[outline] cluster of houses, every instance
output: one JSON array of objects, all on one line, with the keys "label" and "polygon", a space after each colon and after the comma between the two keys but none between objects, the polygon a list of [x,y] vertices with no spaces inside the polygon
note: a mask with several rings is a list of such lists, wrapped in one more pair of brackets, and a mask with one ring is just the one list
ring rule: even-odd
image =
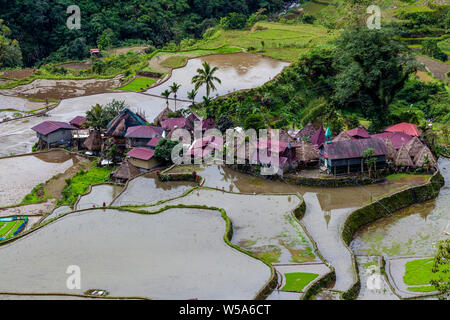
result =
[{"label": "cluster of houses", "polygon": [[[431,152],[419,139],[420,133],[416,125],[405,123],[390,126],[382,133],[370,135],[365,128],[361,127],[342,132],[333,138],[330,129],[316,128],[310,123],[300,130],[281,130],[278,142],[262,138],[253,142],[246,141],[246,159],[254,159],[259,166],[271,165],[261,156],[261,152],[271,153],[272,148],[278,146],[280,174],[308,167],[318,167],[323,172],[335,175],[365,172],[369,169],[363,154],[365,150],[372,149],[373,169],[382,169],[389,165],[408,170],[420,167],[432,168],[436,166],[436,162]],[[160,165],[155,158],[155,149],[161,138],[170,138],[174,130],[181,128],[193,133],[194,121],[201,121],[202,132],[216,127],[214,119],[201,120],[192,112],[186,117],[170,118],[171,110],[166,107],[150,125],[144,117],[128,109],[124,110],[110,122],[103,133],[97,130],[90,130],[84,127],[87,119],[81,116],[72,119],[69,123],[54,121],[45,121],[32,128],[39,138],[38,147],[44,149],[65,145],[79,151],[86,151],[91,154],[106,154],[112,147],[121,161],[126,153],[126,158],[112,176],[119,181],[125,181]],[[217,149],[224,145],[222,138],[207,136],[193,142],[188,148],[188,154],[193,157],[202,156],[207,147]],[[259,151],[249,157],[248,149]],[[252,148],[248,148],[248,143],[253,143]]]}]

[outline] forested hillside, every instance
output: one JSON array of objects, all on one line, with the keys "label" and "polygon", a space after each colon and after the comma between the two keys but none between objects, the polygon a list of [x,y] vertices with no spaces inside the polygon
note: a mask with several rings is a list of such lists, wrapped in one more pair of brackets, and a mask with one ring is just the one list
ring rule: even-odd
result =
[{"label": "forested hillside", "polygon": [[19,41],[22,52],[24,65],[31,66],[52,54],[53,61],[59,58],[70,59],[81,59],[85,57],[89,47],[97,46],[99,42],[105,45],[124,45],[144,42],[156,46],[162,45],[172,40],[178,41],[190,37],[199,37],[205,30],[219,22],[221,18],[233,12],[247,16],[261,8],[265,8],[268,13],[276,11],[283,7],[284,0],[119,0],[115,1],[105,0],[84,0],[75,2],[81,9],[81,30],[69,30],[65,24],[70,15],[66,12],[68,7],[75,3],[70,0],[0,0],[0,17],[11,31],[10,38]]}]

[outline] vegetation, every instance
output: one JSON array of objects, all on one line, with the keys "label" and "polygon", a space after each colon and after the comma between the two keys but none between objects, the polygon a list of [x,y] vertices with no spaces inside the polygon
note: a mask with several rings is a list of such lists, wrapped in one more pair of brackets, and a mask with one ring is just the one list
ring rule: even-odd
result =
[{"label": "vegetation", "polygon": [[169,139],[161,138],[158,143],[158,144],[155,148],[155,157],[159,160],[168,163],[172,162],[171,161],[171,154],[173,149],[178,143],[179,142],[175,141]]},{"label": "vegetation", "polygon": [[125,101],[120,101],[114,100],[104,106],[98,104],[94,106],[92,106],[90,110],[86,112],[86,116],[87,120],[85,125],[96,130],[101,130],[106,128],[110,121],[114,119],[122,110],[128,107],[125,103]]},{"label": "vegetation", "polygon": [[318,274],[311,273],[307,273],[297,272],[295,273],[289,273],[285,274],[286,282],[287,283],[283,286],[282,290],[287,291],[292,291],[301,292],[305,286],[318,277]]},{"label": "vegetation", "polygon": [[31,192],[25,196],[23,200],[21,201],[20,205],[26,205],[43,202],[46,201],[47,198],[44,186],[44,184],[40,184],[36,186],[35,186]]},{"label": "vegetation", "polygon": [[11,35],[11,30],[4,24],[4,20],[0,19],[0,68],[11,68],[15,67],[22,66],[22,55],[20,47],[18,41],[9,39]]},{"label": "vegetation", "polygon": [[121,88],[119,88],[120,90],[140,92],[148,88],[154,83],[156,82],[156,80],[151,78],[139,77],[134,80],[125,86]]},{"label": "vegetation", "polygon": [[405,268],[406,268],[404,277],[403,278],[404,282],[408,285],[423,285],[430,284],[433,264],[433,258],[426,259],[421,259],[409,261],[406,263]]},{"label": "vegetation", "polygon": [[192,83],[195,84],[195,90],[197,91],[201,86],[205,85],[206,87],[206,97],[209,98],[211,90],[213,91],[217,90],[215,85],[214,82],[221,84],[221,80],[215,76],[214,75],[216,71],[217,73],[218,67],[215,67],[211,68],[211,66],[205,61],[202,63],[203,69],[199,68],[198,70],[197,68],[197,73],[192,79]]},{"label": "vegetation", "polygon": [[96,47],[106,48],[112,46],[139,45],[143,44],[157,46],[161,46],[171,41],[178,43],[184,39],[199,37],[207,29],[217,24],[219,19],[233,12],[247,16],[261,8],[265,8],[269,13],[280,9],[283,4],[283,0],[269,0],[261,1],[239,0],[232,1],[212,0],[200,0],[195,2],[175,0],[156,0],[143,2],[139,0],[107,1],[95,1],[91,0],[78,2],[82,15],[82,30],[71,30],[67,28],[66,21],[68,17],[66,10],[70,3],[64,0],[59,0],[50,2],[44,1],[20,0],[0,0],[0,19],[4,19],[6,24],[12,31],[11,35],[13,39],[21,39],[20,45],[26,66],[30,66],[42,61],[48,57],[47,62],[53,61],[74,60],[87,57],[88,49]]},{"label": "vegetation", "polygon": [[73,206],[77,200],[79,195],[85,194],[88,190],[90,185],[98,184],[104,182],[108,181],[111,173],[115,169],[110,167],[93,167],[86,171],[81,170],[75,175],[71,178],[66,180],[66,185],[62,192],[62,196],[61,200],[56,204],[59,206],[66,205]]},{"label": "vegetation", "polygon": [[178,90],[180,89],[181,85],[174,82],[173,83],[173,84],[169,86],[169,87],[171,91],[174,95],[175,110],[176,112],[177,94]]},{"label": "vegetation", "polygon": [[432,274],[430,283],[442,293],[443,295],[448,297],[450,290],[450,239],[447,239],[440,242],[439,246],[438,251],[434,259],[434,263],[431,270]]}]

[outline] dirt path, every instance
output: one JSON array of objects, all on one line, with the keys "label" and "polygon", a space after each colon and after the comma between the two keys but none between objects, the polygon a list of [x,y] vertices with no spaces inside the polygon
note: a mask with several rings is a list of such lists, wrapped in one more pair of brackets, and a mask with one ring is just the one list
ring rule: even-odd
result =
[{"label": "dirt path", "polygon": [[415,55],[418,62],[425,65],[435,78],[439,79],[445,82],[448,82],[446,75],[450,70],[450,65],[443,62],[441,62],[431,58],[419,55]]}]

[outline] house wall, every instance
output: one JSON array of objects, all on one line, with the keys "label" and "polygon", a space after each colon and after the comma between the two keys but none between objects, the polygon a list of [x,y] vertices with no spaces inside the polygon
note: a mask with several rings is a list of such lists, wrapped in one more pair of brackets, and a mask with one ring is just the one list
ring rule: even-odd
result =
[{"label": "house wall", "polygon": [[72,135],[71,130],[64,129],[60,129],[60,130],[55,131],[47,135],[43,135],[39,133],[37,133],[37,137],[42,140],[49,144],[57,143],[61,143],[62,139],[66,144],[71,141],[72,137]]},{"label": "house wall", "polygon": [[[341,174],[342,173],[347,173],[349,169],[350,169],[350,172],[361,172],[361,161],[363,164],[363,171],[368,171],[368,167],[363,158],[342,159],[338,159],[334,160],[327,159],[327,166],[331,173]],[[376,169],[383,169],[386,165],[386,158],[384,154],[380,156],[376,156],[377,160],[376,165]],[[336,166],[336,171],[335,169]],[[350,168],[349,167],[350,164]]]},{"label": "house wall", "polygon": [[148,170],[153,168],[158,165],[157,161],[153,159],[147,160],[143,160],[131,157],[130,160],[131,164],[132,164],[137,167],[140,168]]},{"label": "house wall", "polygon": [[127,147],[133,148],[136,147],[146,147],[147,143],[152,139],[148,138],[127,138]]}]

